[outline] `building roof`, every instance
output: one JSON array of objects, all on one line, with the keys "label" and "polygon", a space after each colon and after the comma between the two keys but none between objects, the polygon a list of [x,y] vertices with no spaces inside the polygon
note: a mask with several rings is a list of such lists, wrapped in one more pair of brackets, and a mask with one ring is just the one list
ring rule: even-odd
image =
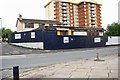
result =
[{"label": "building roof", "polygon": [[21,21],[18,17],[18,21],[19,20],[22,22],[26,22],[24,23],[28,22],[31,23],[35,23],[48,24],[63,24],[61,22],[53,20],[44,20],[32,19],[24,19],[24,17]]},{"label": "building roof", "polygon": [[50,0],[44,7],[45,8],[54,0]]},{"label": "building roof", "polygon": [[96,4],[101,5],[101,4],[94,0],[81,0],[80,3],[83,2],[88,2]]},{"label": "building roof", "polygon": [[100,5],[103,5],[94,0],[50,0],[44,7],[46,8],[52,1],[56,1],[67,2],[75,4],[79,4],[83,2],[88,2]]},{"label": "building roof", "polygon": [[52,20],[44,20],[32,19],[28,19],[22,18],[22,19],[21,21],[18,17],[16,24],[16,28],[17,27],[18,21],[26,23],[33,23],[46,24],[55,24],[62,25],[62,23],[58,21]]}]

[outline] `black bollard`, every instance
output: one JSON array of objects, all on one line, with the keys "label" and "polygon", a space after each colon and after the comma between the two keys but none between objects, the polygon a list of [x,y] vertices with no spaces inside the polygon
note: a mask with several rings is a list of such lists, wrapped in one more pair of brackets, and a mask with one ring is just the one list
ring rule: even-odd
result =
[{"label": "black bollard", "polygon": [[13,69],[13,80],[19,80],[19,66],[14,66]]}]

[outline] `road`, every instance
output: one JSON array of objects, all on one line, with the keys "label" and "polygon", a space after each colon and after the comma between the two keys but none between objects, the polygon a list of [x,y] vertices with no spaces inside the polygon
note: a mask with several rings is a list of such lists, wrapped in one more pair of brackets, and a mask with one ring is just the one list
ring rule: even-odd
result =
[{"label": "road", "polygon": [[[74,60],[87,59],[91,58],[96,57],[96,53],[98,52],[100,56],[100,57],[105,56],[116,54],[118,53],[118,47],[116,46],[112,47],[108,47],[93,49],[95,48],[88,50],[82,50],[76,49],[76,52],[75,50],[71,51],[67,51],[63,52],[61,51],[56,53],[40,54],[31,54],[15,55],[7,55],[0,57],[0,60],[2,60],[2,69],[5,69],[2,72],[2,76],[3,78],[7,76],[8,75],[12,75],[12,73],[9,69],[8,71],[8,68],[12,68],[12,67],[17,65],[18,67],[19,65],[21,70],[26,68],[30,68],[40,66],[46,66],[51,64],[60,63],[72,61]],[[13,46],[15,47],[13,48],[19,48],[17,47]]]}]

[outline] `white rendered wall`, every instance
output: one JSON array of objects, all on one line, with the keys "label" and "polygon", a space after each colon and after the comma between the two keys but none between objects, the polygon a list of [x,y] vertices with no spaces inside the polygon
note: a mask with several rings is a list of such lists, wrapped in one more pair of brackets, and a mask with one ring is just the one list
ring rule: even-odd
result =
[{"label": "white rendered wall", "polygon": [[119,42],[120,38],[119,36],[112,36],[110,37],[109,35],[108,40],[108,42],[106,42],[106,45],[116,45],[120,44],[120,40]]},{"label": "white rendered wall", "polygon": [[44,43],[42,42],[32,42],[26,43],[28,42],[24,43],[10,43],[13,45],[24,47],[28,48],[39,49],[44,49]]},{"label": "white rendered wall", "polygon": [[49,19],[48,15],[49,17],[49,10],[48,12],[49,8],[48,5],[45,9],[45,18],[48,19]]},{"label": "white rendered wall", "polygon": [[16,28],[17,26],[17,31],[20,32],[22,32],[24,27],[23,23],[24,25],[24,23],[20,22],[19,19],[17,24]]}]

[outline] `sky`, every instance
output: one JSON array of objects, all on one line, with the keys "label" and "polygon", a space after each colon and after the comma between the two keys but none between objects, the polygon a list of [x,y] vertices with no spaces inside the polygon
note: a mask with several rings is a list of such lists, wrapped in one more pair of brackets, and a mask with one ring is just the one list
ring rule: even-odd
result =
[{"label": "sky", "polygon": [[[2,25],[2,27],[5,27],[11,29],[12,31],[16,31],[16,23],[17,19],[19,16],[20,13],[23,17],[23,18],[34,19],[38,19],[45,20],[45,10],[44,6],[46,5],[49,0],[0,0],[0,26]],[[107,25],[112,23],[114,22],[118,22],[118,3],[120,0],[96,0],[97,2],[102,4],[101,10],[102,22],[102,27],[106,29]]]}]

